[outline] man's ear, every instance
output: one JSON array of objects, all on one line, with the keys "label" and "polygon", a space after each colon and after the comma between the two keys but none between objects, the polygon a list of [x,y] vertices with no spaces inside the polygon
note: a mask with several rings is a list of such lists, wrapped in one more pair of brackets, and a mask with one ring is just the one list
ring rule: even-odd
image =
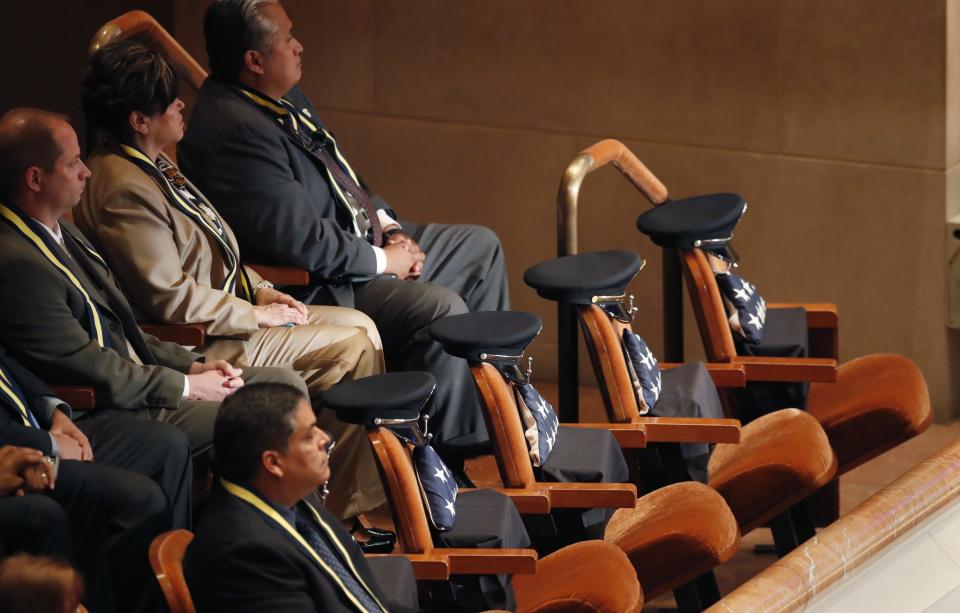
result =
[{"label": "man's ear", "polygon": [[24,173],[23,178],[28,189],[36,193],[40,192],[42,188],[43,176],[43,170],[36,166],[30,166]]},{"label": "man's ear", "polygon": [[261,458],[261,462],[264,469],[268,474],[280,479],[284,478],[283,459],[281,455],[275,451],[271,450],[263,451]]},{"label": "man's ear", "polygon": [[253,50],[248,50],[244,52],[243,61],[244,66],[247,70],[256,75],[260,75],[264,74],[263,61],[263,56],[259,51]]},{"label": "man's ear", "polygon": [[140,111],[132,111],[129,116],[128,120],[131,127],[135,132],[144,135],[148,134],[149,128],[149,123],[147,117]]}]

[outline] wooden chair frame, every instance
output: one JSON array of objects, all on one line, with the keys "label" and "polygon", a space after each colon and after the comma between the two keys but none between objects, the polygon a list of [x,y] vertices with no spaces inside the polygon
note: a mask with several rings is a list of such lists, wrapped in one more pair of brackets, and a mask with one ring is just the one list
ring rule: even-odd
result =
[{"label": "wooden chair frame", "polygon": [[183,558],[187,547],[195,536],[190,531],[182,529],[162,533],[153,539],[149,548],[148,557],[156,578],[160,586],[171,613],[195,613],[195,608],[183,571]]},{"label": "wooden chair frame", "polygon": [[526,549],[435,548],[426,513],[413,471],[409,448],[392,433],[383,428],[368,430],[368,437],[372,446],[398,535],[398,543],[402,553],[412,561],[416,578],[420,580],[445,580],[456,574],[535,574],[537,555],[535,551]]},{"label": "wooden chair frame", "polygon": [[732,332],[727,320],[726,309],[707,256],[699,248],[681,252],[685,276],[706,353],[711,362],[734,364],[743,367],[748,381],[776,381],[785,382],[798,381],[831,383],[836,381],[838,365],[836,356],[838,352],[838,319],[835,305],[824,304],[789,304],[769,303],[768,309],[791,307],[801,307],[806,311],[808,327],[816,333],[812,336],[817,342],[814,348],[819,351],[827,350],[831,358],[795,358],[738,356],[736,350]]},{"label": "wooden chair frame", "polygon": [[[484,415],[493,444],[495,457],[503,484],[508,488],[533,488],[560,485],[536,481],[527,449],[515,399],[509,385],[495,367],[486,363],[471,364],[471,371],[484,405]],[[730,419],[708,420],[672,418],[642,417],[638,415],[632,420],[622,420],[617,423],[562,423],[563,427],[602,429],[612,433],[623,449],[640,449],[652,441],[711,442],[739,442],[740,422]],[[569,485],[592,486],[593,490],[588,498],[586,491],[576,498],[573,508],[610,507],[614,505],[604,504],[605,496],[601,485],[608,487],[614,484],[564,484]]]}]

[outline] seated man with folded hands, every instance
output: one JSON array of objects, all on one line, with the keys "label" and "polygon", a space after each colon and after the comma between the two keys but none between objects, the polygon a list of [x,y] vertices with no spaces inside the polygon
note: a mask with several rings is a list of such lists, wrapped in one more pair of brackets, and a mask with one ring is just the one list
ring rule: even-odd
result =
[{"label": "seated man with folded hands", "polygon": [[55,555],[75,563],[84,574],[89,589],[87,602],[94,611],[156,610],[160,597],[145,556],[152,538],[165,530],[190,527],[191,460],[186,437],[173,426],[137,419],[121,411],[99,410],[75,412],[31,373],[0,349],[0,450],[0,558],[19,551],[41,555]]}]

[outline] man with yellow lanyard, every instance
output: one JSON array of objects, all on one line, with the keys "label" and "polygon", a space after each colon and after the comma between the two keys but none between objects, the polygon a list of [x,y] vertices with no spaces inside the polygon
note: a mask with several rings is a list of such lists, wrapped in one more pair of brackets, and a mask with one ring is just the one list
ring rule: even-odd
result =
[{"label": "man with yellow lanyard", "polygon": [[[13,487],[25,496],[0,502],[0,556],[19,550],[40,554],[50,553],[65,555],[85,573],[89,606],[94,611],[155,609],[160,599],[145,557],[151,540],[166,529],[190,527],[191,464],[189,447],[183,434],[172,426],[144,421],[128,416],[108,416],[117,411],[91,411],[72,422],[70,407],[53,394],[49,388],[0,349],[0,446],[32,451],[43,459]],[[0,484],[0,498],[9,494]]]},{"label": "man with yellow lanyard", "polygon": [[328,480],[330,437],[317,426],[317,420],[308,400],[299,390],[278,384],[250,385],[224,401],[215,423],[214,446],[221,477],[200,520],[184,560],[184,571],[197,611],[347,611],[377,613],[418,610],[415,580],[409,562],[401,557],[366,560],[355,542],[330,513],[307,502],[308,496]]},{"label": "man with yellow lanyard", "polygon": [[109,267],[79,230],[60,218],[78,203],[90,174],[81,159],[76,133],[63,116],[34,109],[13,109],[0,117],[0,294],[0,337],[9,352],[45,382],[91,386],[95,388],[98,409],[127,409],[137,416],[168,422],[185,432],[195,458],[206,455],[212,445],[212,428],[219,402],[248,381],[280,381],[306,389],[301,379],[288,369],[272,368],[238,369],[223,360],[204,362],[202,356],[142,332]]},{"label": "man with yellow lanyard", "polygon": [[[218,0],[210,5],[203,24],[212,75],[201,88],[187,132],[177,151],[183,169],[228,220],[244,252],[255,261],[309,269],[314,285],[303,294],[288,290],[305,302],[353,307],[370,316],[381,333],[388,370],[426,370],[435,376],[438,385],[429,414],[435,445],[448,461],[477,449],[487,438],[474,384],[465,361],[444,352],[428,335],[425,328],[437,318],[472,311],[504,310],[510,307],[501,243],[491,230],[476,225],[397,222],[396,212],[365,184],[300,88],[302,46],[292,33],[292,22],[277,0]],[[426,172],[421,178],[427,192],[431,177]]]}]

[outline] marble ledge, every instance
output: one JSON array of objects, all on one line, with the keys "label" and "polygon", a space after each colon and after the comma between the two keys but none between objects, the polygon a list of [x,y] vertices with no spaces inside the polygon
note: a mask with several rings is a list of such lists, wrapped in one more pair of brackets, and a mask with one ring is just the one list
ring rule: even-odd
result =
[{"label": "marble ledge", "polygon": [[709,609],[709,613],[736,613],[744,611],[798,611],[804,609],[811,599],[867,562],[882,549],[957,498],[960,493],[960,440],[940,450],[789,554],[749,580]]}]

